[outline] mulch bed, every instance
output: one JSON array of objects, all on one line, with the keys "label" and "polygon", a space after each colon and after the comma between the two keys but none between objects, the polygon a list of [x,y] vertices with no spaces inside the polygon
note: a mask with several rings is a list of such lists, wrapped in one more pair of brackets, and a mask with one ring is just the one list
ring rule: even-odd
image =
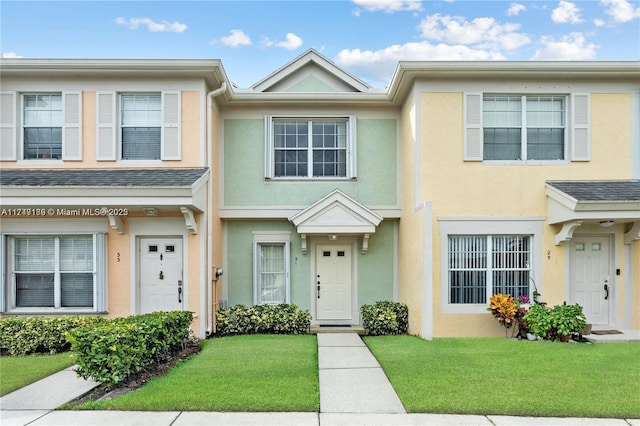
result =
[{"label": "mulch bed", "polygon": [[148,366],[138,373],[132,375],[122,382],[109,389],[105,385],[101,385],[84,395],[69,402],[69,405],[78,406],[84,404],[85,402],[107,400],[139,388],[143,386],[152,379],[164,375],[179,362],[183,361],[200,352],[201,348],[200,342],[196,339],[190,339],[184,349],[176,353],[167,361],[163,363]]}]

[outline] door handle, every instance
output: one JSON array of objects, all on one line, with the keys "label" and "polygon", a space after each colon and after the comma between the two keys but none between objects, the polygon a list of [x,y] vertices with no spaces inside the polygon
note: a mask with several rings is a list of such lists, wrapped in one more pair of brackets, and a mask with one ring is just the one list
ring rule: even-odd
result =
[{"label": "door handle", "polygon": [[603,298],[606,300],[608,300],[609,294],[609,288],[608,284],[604,284],[605,297]]},{"label": "door handle", "polygon": [[320,299],[320,281],[317,281],[317,298]]},{"label": "door handle", "polygon": [[181,303],[182,303],[182,292],[183,288],[182,284],[182,280],[178,280],[178,302]]}]

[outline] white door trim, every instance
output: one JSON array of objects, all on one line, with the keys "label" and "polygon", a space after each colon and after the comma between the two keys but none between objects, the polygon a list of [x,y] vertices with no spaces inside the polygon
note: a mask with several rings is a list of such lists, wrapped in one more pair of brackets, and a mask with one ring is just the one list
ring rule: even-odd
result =
[{"label": "white door trim", "polygon": [[[359,253],[357,249],[357,237],[353,236],[338,236],[337,241],[329,241],[326,235],[311,237],[311,245],[309,254],[311,263],[309,280],[310,286],[310,307],[312,318],[312,324],[320,325],[325,324],[343,324],[345,325],[358,324],[360,316],[358,305],[358,281],[357,266]],[[348,245],[351,249],[351,300],[352,320],[328,320],[322,321],[317,319],[316,298],[317,300],[316,289],[316,278],[317,274],[316,261],[317,245]]]},{"label": "white door trim", "polygon": [[[575,242],[576,239],[602,238],[607,240],[608,248],[608,277],[609,293],[607,311],[607,324],[601,324],[613,327],[616,327],[616,316],[620,310],[617,309],[618,303],[618,281],[615,272],[615,255],[616,251],[614,234],[589,233],[575,235],[571,242]],[[573,266],[573,256],[572,251],[573,243],[567,244],[567,267],[565,271],[567,277],[566,284],[567,282],[566,293],[568,303],[576,303],[573,300],[572,287],[573,283],[572,280],[574,264]]]},{"label": "white door trim", "polygon": [[183,288],[183,298],[184,308],[188,309],[189,292],[188,263],[189,256],[188,243],[188,232],[185,226],[183,217],[155,218],[149,218],[142,217],[138,218],[128,218],[128,223],[130,238],[129,250],[130,250],[129,260],[130,282],[130,315],[140,314],[140,284],[139,263],[137,255],[139,246],[140,237],[177,238],[181,238],[182,242]]}]

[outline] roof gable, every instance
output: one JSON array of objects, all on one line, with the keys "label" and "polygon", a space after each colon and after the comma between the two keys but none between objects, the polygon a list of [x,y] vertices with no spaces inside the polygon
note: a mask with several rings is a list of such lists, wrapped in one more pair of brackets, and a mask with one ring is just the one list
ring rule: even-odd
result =
[{"label": "roof gable", "polygon": [[321,93],[328,92],[366,92],[370,90],[370,86],[337,66],[325,57],[313,49],[310,49],[270,75],[252,86],[252,92],[302,92],[309,93],[317,92]]}]

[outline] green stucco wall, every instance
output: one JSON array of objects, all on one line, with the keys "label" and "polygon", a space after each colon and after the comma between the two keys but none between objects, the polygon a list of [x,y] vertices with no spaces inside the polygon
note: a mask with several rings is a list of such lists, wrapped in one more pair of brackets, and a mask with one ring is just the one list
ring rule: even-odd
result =
[{"label": "green stucco wall", "polygon": [[263,119],[226,119],[224,123],[224,206],[305,206],[311,204],[335,189],[339,189],[367,206],[397,206],[397,124],[395,119],[357,119],[357,178],[353,180],[330,180],[288,181],[264,180],[265,158],[265,123]]},{"label": "green stucco wall", "polygon": [[[310,293],[311,289],[310,276],[312,257],[309,253],[303,255],[301,249],[301,240],[295,229],[287,220],[240,220],[227,222],[228,241],[226,278],[228,289],[228,305],[242,304],[253,305],[253,231],[291,231],[290,288],[291,301],[304,309],[310,309]],[[393,282],[394,224],[391,220],[382,222],[370,237],[368,252],[364,256],[361,252],[361,238],[358,244],[356,256],[358,287],[358,306],[380,300],[393,300]]]}]

